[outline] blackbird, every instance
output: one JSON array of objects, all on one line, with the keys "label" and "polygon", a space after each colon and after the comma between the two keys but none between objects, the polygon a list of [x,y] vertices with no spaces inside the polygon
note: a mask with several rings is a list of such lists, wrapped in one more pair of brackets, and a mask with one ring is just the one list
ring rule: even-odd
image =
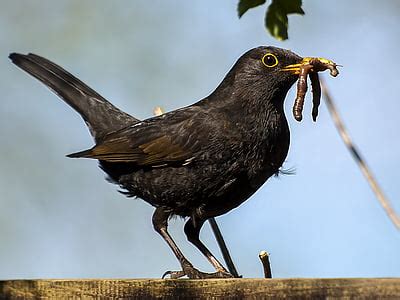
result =
[{"label": "blackbird", "polygon": [[[120,110],[84,83],[51,61],[34,54],[25,55],[13,53],[9,56],[13,63],[45,84],[83,117],[95,141],[95,146],[90,149],[67,155],[72,158],[87,158],[96,159],[111,181],[119,185],[127,196],[141,198],[156,208],[152,220],[154,228],[167,243],[179,261],[182,270],[165,272],[173,278],[185,276],[192,278],[220,278],[232,276],[199,239],[200,229],[207,219],[224,214],[240,205],[259,189],[268,178],[278,173],[288,153],[290,136],[288,124],[284,112],[284,102],[287,92],[299,77],[300,67],[304,59],[291,51],[274,47],[261,46],[248,51],[239,58],[216,89],[207,97],[189,106],[141,121]],[[167,231],[168,220],[173,216],[188,218],[183,228],[188,240],[197,247],[216,269],[216,273],[204,273],[195,268],[184,256]]]}]

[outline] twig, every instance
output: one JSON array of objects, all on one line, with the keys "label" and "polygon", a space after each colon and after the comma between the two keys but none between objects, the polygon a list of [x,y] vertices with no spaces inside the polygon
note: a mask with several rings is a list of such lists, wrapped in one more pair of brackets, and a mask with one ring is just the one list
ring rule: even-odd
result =
[{"label": "twig", "polygon": [[269,258],[269,253],[268,253],[264,250],[259,253],[259,257],[263,266],[264,274],[264,278],[272,278],[272,274],[271,269]]},{"label": "twig", "polygon": [[332,98],[325,83],[321,77],[321,86],[324,97],[329,111],[337,129],[343,141],[350,152],[353,158],[357,163],[370,186],[384,210],[396,228],[400,230],[400,219],[392,207],[388,199],[387,199],[379,185],[375,179],[371,171],[368,167],[365,161],[361,156],[359,152],[356,148],[349,135],[339,115]]},{"label": "twig", "polygon": [[217,242],[229,271],[235,278],[239,278],[241,277],[238,273],[233,262],[228,249],[224,240],[221,232],[215,219],[216,218],[212,218],[208,219],[209,223],[217,241]]}]

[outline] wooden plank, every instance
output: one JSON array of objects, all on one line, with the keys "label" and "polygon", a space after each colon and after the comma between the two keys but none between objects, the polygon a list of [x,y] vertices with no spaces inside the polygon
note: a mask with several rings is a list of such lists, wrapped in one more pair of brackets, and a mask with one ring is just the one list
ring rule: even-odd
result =
[{"label": "wooden plank", "polygon": [[218,298],[231,299],[277,299],[281,298],[304,299],[324,299],[328,298],[361,299],[400,299],[400,278],[338,278],[336,279],[211,279],[207,280],[137,279],[121,279],[45,280],[12,280],[0,281],[0,299],[43,299],[78,298],[90,299],[96,298],[141,299],[214,299]]}]

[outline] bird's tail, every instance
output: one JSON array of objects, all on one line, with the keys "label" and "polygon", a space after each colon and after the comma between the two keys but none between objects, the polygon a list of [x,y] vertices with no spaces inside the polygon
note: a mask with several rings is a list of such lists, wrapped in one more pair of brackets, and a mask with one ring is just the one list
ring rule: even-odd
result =
[{"label": "bird's tail", "polygon": [[92,135],[97,142],[111,132],[121,129],[137,122],[137,119],[121,111],[84,83],[62,68],[54,63],[44,58],[34,54],[23,55],[23,54],[12,53],[9,57],[13,63],[46,85],[65,101],[69,105],[79,113],[87,124]]}]

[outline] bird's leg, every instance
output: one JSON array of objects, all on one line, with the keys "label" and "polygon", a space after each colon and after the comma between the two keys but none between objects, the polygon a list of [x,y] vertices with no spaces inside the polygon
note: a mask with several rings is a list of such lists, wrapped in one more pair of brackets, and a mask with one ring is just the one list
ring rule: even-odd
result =
[{"label": "bird's leg", "polygon": [[160,234],[170,247],[174,253],[181,265],[183,271],[168,271],[164,273],[163,278],[168,275],[174,279],[186,276],[192,279],[200,279],[207,278],[222,277],[220,276],[216,276],[213,274],[204,273],[194,268],[192,264],[188,261],[178,247],[169,234],[167,230],[168,220],[170,214],[161,208],[157,208],[154,213],[152,220],[154,229]]},{"label": "bird's leg", "polygon": [[[161,208],[156,208],[152,218],[153,227],[163,238],[167,243],[173,252],[180,263],[183,269],[192,267],[191,263],[186,259],[170,235],[167,230],[168,224],[168,219],[170,214],[166,212]],[[171,272],[167,271],[163,276],[163,278]]]},{"label": "bird's leg", "polygon": [[192,216],[186,223],[184,229],[186,235],[189,242],[190,242],[197,247],[213,266],[217,272],[208,275],[218,278],[229,278],[233,277],[215,257],[203,243],[199,239],[200,230],[205,220],[198,219],[194,220]]}]

